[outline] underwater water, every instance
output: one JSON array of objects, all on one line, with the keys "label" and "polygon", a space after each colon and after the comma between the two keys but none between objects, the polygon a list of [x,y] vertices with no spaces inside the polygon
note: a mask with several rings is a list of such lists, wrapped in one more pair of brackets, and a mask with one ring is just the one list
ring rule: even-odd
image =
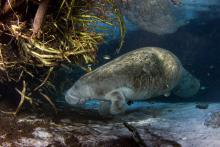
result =
[{"label": "underwater water", "polygon": [[[123,147],[220,147],[220,26],[220,4],[219,0],[168,0],[160,8],[156,4],[166,0],[133,0],[121,0],[132,4],[136,4],[143,1],[143,6],[128,7],[128,10],[124,10],[126,27],[126,34],[123,45],[118,54],[115,50],[119,48],[120,35],[120,31],[118,27],[107,26],[113,34],[108,34],[104,43],[100,45],[97,58],[99,63],[90,65],[94,71],[103,65],[110,66],[107,63],[119,58],[125,54],[143,47],[159,47],[170,51],[179,59],[184,68],[198,80],[200,84],[198,91],[190,96],[186,97],[174,93],[176,86],[168,93],[164,93],[141,101],[130,99],[126,101],[127,106],[125,112],[117,114],[109,113],[100,114],[99,110],[103,101],[94,97],[90,97],[84,101],[79,101],[77,95],[83,95],[92,91],[85,85],[80,85],[72,86],[87,73],[79,68],[61,72],[61,76],[57,80],[58,86],[65,78],[72,82],[70,85],[64,85],[64,92],[56,97],[56,105],[59,111],[58,115],[55,116],[51,114],[51,108],[44,109],[39,112],[28,113],[21,113],[17,118],[5,116],[0,113],[0,142],[0,146],[31,146],[44,147],[48,146],[99,147],[99,146],[108,147],[114,146]],[[111,85],[112,79],[101,85],[99,81],[103,75],[101,74],[97,77],[98,74],[94,72],[93,76],[83,78],[94,79],[92,83],[98,87],[104,87],[102,90]],[[169,21],[164,25],[164,20],[154,19],[155,17],[162,18],[167,15]],[[184,90],[186,96],[195,87],[188,87],[188,91]],[[144,8],[150,8],[152,15],[144,16],[149,12]],[[112,106],[114,100],[108,100],[108,106]],[[68,94],[68,90],[73,87],[73,93]],[[129,90],[125,89],[122,94],[129,93]],[[65,95],[72,95],[68,101]],[[165,12],[159,16],[158,12]],[[131,17],[133,12],[135,17]],[[0,107],[3,108],[1,102]],[[100,23],[101,26],[105,24]]]},{"label": "underwater water", "polygon": [[[220,38],[220,19],[205,20],[201,19],[195,19],[188,24],[182,27],[176,32],[171,34],[161,35],[156,35],[152,33],[138,29],[131,28],[131,31],[127,32],[125,42],[123,46],[119,55],[115,53],[114,49],[118,47],[118,40],[112,40],[107,43],[100,48],[99,56],[100,66],[119,56],[125,53],[139,48],[148,46],[165,48],[173,52],[180,60],[186,69],[190,71],[199,80],[201,85],[200,89],[196,95],[192,97],[188,98],[180,98],[176,96],[172,95],[167,98],[156,98],[155,101],[170,102],[220,102],[220,81],[219,74],[220,76],[220,71],[219,67],[220,63],[219,57],[220,53],[220,44],[218,43]],[[111,59],[104,59],[107,54]],[[90,106],[90,101],[86,105]],[[97,103],[94,102],[97,106]],[[91,104],[93,105],[93,101]]]},{"label": "underwater water", "polygon": [[[108,43],[101,46],[98,58],[100,62],[100,66],[119,56],[127,52],[134,50],[138,48],[149,46],[154,46],[164,48],[169,50],[173,52],[180,60],[186,69],[190,71],[199,80],[201,85],[199,90],[197,94],[189,98],[183,98],[173,95],[165,98],[163,97],[159,97],[149,100],[152,101],[168,103],[176,103],[180,102],[187,103],[195,102],[197,103],[201,102],[216,103],[220,102],[220,68],[219,70],[220,62],[219,58],[220,52],[220,44],[218,43],[220,38],[220,19],[204,20],[203,18],[193,20],[188,24],[180,28],[175,33],[163,35],[156,35],[152,33],[136,28],[128,22],[130,29],[127,33],[124,45],[121,50],[119,55],[116,54],[114,50],[118,45],[118,39],[108,41]],[[99,105],[99,102],[95,100],[91,101],[87,101],[84,107],[87,109],[97,109]],[[129,106],[130,109],[141,107],[145,105],[140,102],[136,102]],[[110,56],[110,59],[106,60],[105,57],[106,55]],[[117,32],[115,37],[118,37]]]},{"label": "underwater water", "polygon": [[[220,18],[218,18],[219,13],[214,17],[200,11],[194,11],[193,12],[196,16],[189,14],[186,16],[194,17],[185,24],[178,28],[177,32],[160,35],[144,30],[127,20],[127,32],[124,44],[119,54],[115,54],[115,50],[118,46],[118,39],[119,35],[116,28],[116,36],[107,37],[108,41],[100,47],[100,51],[98,57],[99,63],[98,67],[130,51],[143,47],[160,47],[171,51],[179,58],[184,67],[200,81],[200,90],[194,95],[187,98],[182,98],[171,93],[168,97],[161,96],[144,101],[134,101],[127,109],[128,113],[121,117],[119,120],[123,121],[127,121],[136,126],[151,126],[152,131],[166,138],[172,138],[180,144],[180,146],[190,147],[195,146],[201,146],[216,147],[220,146],[220,120],[219,116],[220,108],[220,58],[219,60],[220,52]],[[101,102],[97,100],[89,100],[81,107],[88,110],[98,110]],[[146,113],[152,117],[150,117],[145,115],[147,110],[150,110]],[[162,114],[157,115],[157,111]],[[156,146],[151,144],[148,146]],[[217,13],[216,11],[211,13]]]}]

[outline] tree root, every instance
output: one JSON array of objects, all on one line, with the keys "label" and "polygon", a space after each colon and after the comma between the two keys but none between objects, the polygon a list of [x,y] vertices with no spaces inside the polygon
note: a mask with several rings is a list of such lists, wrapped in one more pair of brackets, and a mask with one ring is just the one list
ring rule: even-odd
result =
[{"label": "tree root", "polygon": [[33,23],[32,38],[39,37],[39,32],[43,23],[47,9],[48,8],[49,0],[43,0],[40,4],[35,15],[34,21]]}]

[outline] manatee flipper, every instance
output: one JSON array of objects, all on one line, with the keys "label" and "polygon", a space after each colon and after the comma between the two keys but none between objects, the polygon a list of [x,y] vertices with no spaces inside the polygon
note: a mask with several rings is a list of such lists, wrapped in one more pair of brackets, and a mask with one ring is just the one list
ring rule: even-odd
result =
[{"label": "manatee flipper", "polygon": [[111,102],[110,113],[114,115],[119,114],[121,114],[125,112],[127,108],[127,104],[124,93],[123,92],[121,89],[117,89],[115,90],[114,90],[106,94],[105,98],[106,100],[110,100]]},{"label": "manatee flipper", "polygon": [[108,115],[110,114],[110,105],[111,105],[109,101],[102,101],[100,102],[99,113],[101,115],[105,115],[103,116]]}]

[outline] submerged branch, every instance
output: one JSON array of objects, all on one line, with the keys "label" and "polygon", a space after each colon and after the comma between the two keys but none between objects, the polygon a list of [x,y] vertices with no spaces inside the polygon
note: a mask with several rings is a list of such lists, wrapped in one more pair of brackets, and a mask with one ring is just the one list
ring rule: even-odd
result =
[{"label": "submerged branch", "polygon": [[50,76],[52,71],[53,71],[54,68],[52,67],[50,67],[49,71],[48,69],[48,74],[47,75],[41,84],[37,86],[34,90],[35,91],[36,91],[42,87],[48,80]]},{"label": "submerged branch", "polygon": [[123,123],[126,128],[132,133],[134,139],[139,146],[144,147],[153,146],[157,147],[162,146],[181,147],[181,145],[177,142],[170,140],[164,138],[158,135],[153,133],[146,128],[142,128],[144,129],[145,136],[144,140],[143,140],[138,131],[135,127],[130,124],[129,124],[126,122]]},{"label": "submerged branch", "polygon": [[56,114],[58,113],[58,111],[55,105],[49,97],[45,94],[41,92],[40,91],[41,97],[42,95],[44,99],[45,98],[49,103],[52,107],[53,109]]},{"label": "submerged branch", "polygon": [[35,37],[37,37],[37,35],[38,35],[44,20],[47,9],[48,8],[49,0],[43,0],[40,4],[38,8],[34,19],[32,31],[33,32],[32,35],[33,39]]},{"label": "submerged branch", "polygon": [[141,147],[147,147],[147,146],[144,142],[137,130],[136,128],[126,122],[123,123],[126,128],[132,133],[133,137],[133,138],[137,144]]}]

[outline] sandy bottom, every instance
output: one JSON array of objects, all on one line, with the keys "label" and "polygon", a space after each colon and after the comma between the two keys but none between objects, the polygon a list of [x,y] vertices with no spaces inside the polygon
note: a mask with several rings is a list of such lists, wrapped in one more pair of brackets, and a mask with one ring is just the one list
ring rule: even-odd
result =
[{"label": "sandy bottom", "polygon": [[[115,120],[127,122],[139,128],[146,126],[153,132],[158,135],[167,139],[174,140],[180,144],[184,147],[215,147],[220,147],[220,128],[214,128],[205,125],[205,122],[210,119],[211,114],[216,112],[220,112],[220,103],[208,103],[208,109],[202,109],[196,108],[197,103],[160,103],[136,102],[130,106],[128,114],[121,116],[116,117]],[[88,102],[84,107],[88,109],[97,109],[98,105],[97,102]]]},{"label": "sandy bottom", "polygon": [[[205,123],[210,117],[212,113],[220,111],[220,103],[210,103],[207,109],[200,109],[196,108],[196,103],[156,103],[152,104],[146,103],[137,103],[135,107],[141,107],[142,111],[138,112],[125,116],[122,119],[126,120],[135,126],[148,126],[156,134],[168,139],[174,140],[180,144],[184,147],[220,147],[220,128],[214,128],[204,125]],[[157,114],[153,116],[149,113],[146,116],[146,112],[150,110],[154,110]],[[138,120],[129,121],[132,117]],[[133,109],[132,107],[129,109]]]},{"label": "sandy bottom", "polygon": [[122,146],[131,147],[138,146],[132,138],[133,134],[122,123],[126,122],[135,128],[147,146],[170,147],[176,147],[175,144],[185,147],[220,147],[220,127],[213,128],[204,124],[210,119],[212,114],[216,112],[220,112],[220,103],[209,103],[207,109],[200,109],[196,108],[196,103],[161,103],[155,102],[151,103],[147,102],[137,102],[131,105],[127,114],[115,117],[101,117],[96,111],[92,111],[98,107],[98,102],[89,102],[84,106],[84,110],[76,110],[76,109],[64,107],[65,110],[60,110],[60,113],[56,116],[40,113],[27,113],[23,112],[15,118],[6,115],[0,114],[0,146],[40,146],[57,145],[57,143],[63,146],[86,146],[91,147],[107,145],[113,147],[116,143],[119,147]]}]

